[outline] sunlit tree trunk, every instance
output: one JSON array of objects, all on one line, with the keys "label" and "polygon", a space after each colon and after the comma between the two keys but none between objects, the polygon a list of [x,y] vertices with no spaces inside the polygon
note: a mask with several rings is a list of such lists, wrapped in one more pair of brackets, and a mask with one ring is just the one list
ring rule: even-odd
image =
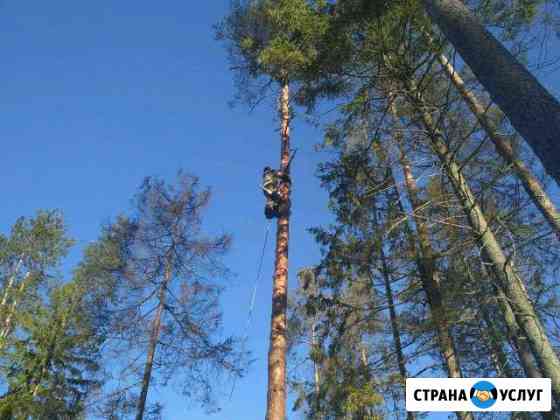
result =
[{"label": "sunlit tree trunk", "polygon": [[422,0],[428,14],[471,69],[479,81],[486,89],[494,101],[510,121],[513,126],[526,141],[541,161],[548,174],[560,184],[560,142],[557,137],[560,132],[560,103],[537,80],[481,23],[477,17],[467,8],[461,0]]},{"label": "sunlit tree trunk", "polygon": [[[277,224],[277,228],[273,285],[270,343],[268,358],[268,386],[266,420],[286,420],[286,363],[287,341],[287,305],[288,271],[289,211],[280,215]],[[289,84],[287,80],[282,83],[279,101],[279,106],[281,125],[281,143],[280,170],[289,176],[290,148],[290,125]],[[291,186],[289,182],[281,182],[280,189],[280,194],[283,201],[289,203]]]}]

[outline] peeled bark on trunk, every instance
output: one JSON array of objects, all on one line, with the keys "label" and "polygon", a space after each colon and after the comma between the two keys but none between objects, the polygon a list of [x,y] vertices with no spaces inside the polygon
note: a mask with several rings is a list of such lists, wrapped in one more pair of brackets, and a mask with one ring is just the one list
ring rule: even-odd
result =
[{"label": "peeled bark on trunk", "polygon": [[158,304],[153,322],[146,361],[143,375],[142,386],[137,409],[136,420],[141,420],[143,419],[152,372],[154,359],[161,330],[161,321],[166,299],[166,289],[171,277],[171,272],[168,268],[165,274],[165,278],[160,287],[158,299]]},{"label": "peeled bark on trunk", "polygon": [[538,179],[524,163],[516,157],[509,141],[506,137],[499,134],[497,128],[487,115],[485,108],[473,92],[468,90],[461,76],[454,68],[445,55],[437,53],[437,58],[444,70],[471,110],[495,146],[496,150],[508,165],[510,165],[516,175],[522,183],[526,192],[531,198],[549,224],[556,235],[560,240],[560,214]]},{"label": "peeled bark on trunk", "polygon": [[515,315],[516,320],[527,338],[534,356],[546,377],[551,378],[552,384],[552,389],[556,399],[560,396],[560,362],[535,311],[526,289],[511,260],[505,256],[480,207],[466,180],[462,174],[460,166],[433,122],[431,115],[426,111],[421,97],[418,93],[413,82],[408,81],[409,85],[410,101],[419,113],[432,147],[449,179],[468,219],[469,223],[482,251],[484,258],[492,264],[492,270]]},{"label": "peeled bark on trunk", "polygon": [[[286,420],[286,363],[287,341],[287,306],[288,272],[289,217],[289,210],[278,218],[277,227],[272,304],[270,343],[268,358],[268,386],[266,420]],[[279,104],[281,123],[281,153],[280,157],[281,163],[280,170],[289,176],[290,148],[290,122],[289,85],[287,80],[282,83]],[[290,183],[281,182],[280,193],[282,200],[289,204],[291,189]]]},{"label": "peeled bark on trunk", "polygon": [[482,85],[486,88],[492,99],[504,113],[513,126],[526,141],[541,161],[546,171],[560,184],[560,142],[557,137],[560,132],[560,103],[538,81],[481,23],[477,17],[459,0],[422,0],[427,12],[448,40],[458,52]]}]

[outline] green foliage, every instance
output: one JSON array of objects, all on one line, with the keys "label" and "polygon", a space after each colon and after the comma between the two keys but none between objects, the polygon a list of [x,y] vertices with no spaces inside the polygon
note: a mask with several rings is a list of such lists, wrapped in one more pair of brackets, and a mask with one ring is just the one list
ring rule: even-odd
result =
[{"label": "green foliage", "polygon": [[8,388],[8,398],[0,400],[0,412],[10,411],[16,418],[30,417],[40,419],[63,418],[79,418],[84,411],[84,404],[88,395],[100,387],[99,374],[100,346],[104,339],[97,332],[92,314],[81,305],[85,296],[92,291],[85,290],[76,280],[59,286],[52,289],[47,302],[38,303],[21,317],[17,336],[8,352],[4,354],[4,364],[3,368]]},{"label": "green foliage", "polygon": [[318,42],[328,29],[328,17],[318,11],[326,7],[326,1],[288,0],[267,0],[249,1],[234,1],[229,15],[216,26],[217,38],[226,42],[234,69],[242,79],[257,79],[264,76],[280,82],[288,80],[299,80],[314,61],[317,55]]},{"label": "green foliage", "polygon": [[[375,389],[374,383],[366,383],[360,387],[347,386],[345,392],[347,395],[343,405],[344,411],[348,413],[362,413],[368,408],[377,406],[383,403],[383,398]],[[375,414],[367,414],[361,418],[364,420],[379,420],[383,417]]]}]

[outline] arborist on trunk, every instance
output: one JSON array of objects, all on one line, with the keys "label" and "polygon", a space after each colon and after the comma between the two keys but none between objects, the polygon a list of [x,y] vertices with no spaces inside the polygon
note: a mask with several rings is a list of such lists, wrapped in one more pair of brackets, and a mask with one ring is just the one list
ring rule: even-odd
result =
[{"label": "arborist on trunk", "polygon": [[283,183],[291,183],[289,175],[278,170],[274,170],[267,166],[263,171],[263,183],[262,187],[266,200],[265,211],[265,215],[267,219],[277,218],[289,214],[290,206],[289,200],[283,199],[280,191]]}]

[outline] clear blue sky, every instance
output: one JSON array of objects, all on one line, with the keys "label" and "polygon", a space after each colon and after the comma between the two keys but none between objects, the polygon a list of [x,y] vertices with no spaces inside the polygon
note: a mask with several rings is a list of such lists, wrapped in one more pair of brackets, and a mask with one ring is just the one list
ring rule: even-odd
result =
[{"label": "clear blue sky", "polygon": [[[32,2],[5,0],[0,5],[1,51],[0,137],[4,145],[0,170],[4,197],[0,215],[4,231],[21,215],[32,216],[37,209],[62,208],[73,237],[80,242],[69,261],[76,263],[83,245],[97,237],[100,224],[128,208],[130,199],[145,175],[159,175],[170,179],[180,167],[194,173],[214,189],[214,202],[205,220],[211,230],[234,233],[234,247],[226,262],[237,276],[224,297],[226,332],[240,334],[244,326],[264,230],[263,201],[259,185],[262,166],[277,165],[279,153],[278,139],[271,101],[250,114],[243,105],[231,110],[227,104],[235,93],[223,46],[215,42],[211,26],[227,11],[229,0],[152,2],[123,0]],[[266,363],[273,254],[269,245],[250,333],[249,348],[257,359],[249,375],[238,383],[231,403],[224,402],[222,413],[210,417],[182,400],[169,387],[150,391],[149,401],[159,400],[166,405],[165,420],[223,419],[228,420],[263,419],[266,396]],[[322,156],[313,151],[313,145],[321,140],[321,133],[300,122],[293,131],[293,144],[300,149],[293,165],[294,183],[290,281],[294,285],[296,269],[317,262],[319,251],[305,228],[327,222],[326,197],[313,173]]]}]

